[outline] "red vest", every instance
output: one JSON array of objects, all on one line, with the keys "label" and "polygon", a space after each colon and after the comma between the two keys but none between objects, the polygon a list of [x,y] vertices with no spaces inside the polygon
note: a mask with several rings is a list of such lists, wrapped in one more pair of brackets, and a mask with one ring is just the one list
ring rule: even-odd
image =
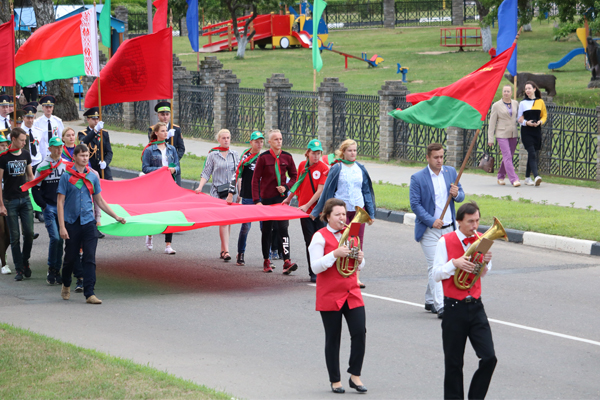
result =
[{"label": "red vest", "polygon": [[[454,282],[454,275],[449,278],[442,280],[444,296],[458,300],[462,300],[468,296],[478,299],[481,295],[481,279],[478,279],[470,289],[464,290],[457,288]],[[457,259],[463,256],[465,252],[462,244],[455,231],[442,236],[445,240],[448,257],[448,260]],[[459,273],[460,269],[456,268],[455,274]],[[476,233],[478,237],[482,236],[478,231]]]},{"label": "red vest", "polygon": [[[316,293],[316,311],[339,311],[347,300],[350,309],[356,308],[364,305],[356,274],[355,273],[346,278],[339,274],[335,264],[329,268],[324,272],[317,274]],[[339,244],[333,233],[325,227],[318,231],[325,238],[324,255],[336,250]]]}]

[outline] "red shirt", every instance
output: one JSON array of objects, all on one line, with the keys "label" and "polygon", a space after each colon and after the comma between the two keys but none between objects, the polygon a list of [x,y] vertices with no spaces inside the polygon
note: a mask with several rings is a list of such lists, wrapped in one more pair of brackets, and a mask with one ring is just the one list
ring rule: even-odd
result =
[{"label": "red shirt", "polygon": [[[326,181],[329,168],[330,167],[321,161],[316,164],[311,166],[309,174],[305,178],[296,191],[296,195],[298,196],[298,204],[301,206],[309,202],[317,190],[319,185],[324,185]],[[305,169],[306,161],[302,161],[298,170],[298,177],[302,176]],[[318,202],[314,202],[312,206],[306,212],[310,214]],[[311,185],[311,177],[314,188]]]},{"label": "red shirt", "polygon": [[[252,185],[252,195],[254,203],[258,203],[259,199],[263,200],[267,199],[283,199],[288,195],[281,196],[277,189],[277,181],[275,171],[275,159],[268,149],[258,157],[253,176]],[[281,185],[286,187],[287,190],[293,186],[297,179],[297,170],[292,155],[282,150],[279,159],[280,163]],[[289,177],[290,181],[286,183],[286,173]]]}]

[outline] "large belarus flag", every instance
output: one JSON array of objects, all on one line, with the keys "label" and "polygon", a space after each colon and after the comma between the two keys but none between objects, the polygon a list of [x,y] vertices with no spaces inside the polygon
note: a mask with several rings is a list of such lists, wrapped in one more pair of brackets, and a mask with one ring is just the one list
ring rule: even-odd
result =
[{"label": "large belarus flag", "polygon": [[60,21],[45,25],[35,31],[33,35],[21,46],[16,55],[16,80],[23,87],[39,81],[48,81],[58,79],[66,79],[82,75],[99,76],[98,45],[98,36],[95,10],[92,8],[84,12]]},{"label": "large belarus flag", "polygon": [[409,94],[405,99],[414,105],[404,110],[396,110],[389,113],[392,117],[411,123],[425,125],[443,129],[452,126],[467,129],[480,129],[485,118],[516,45],[516,41],[512,46],[490,61],[475,71],[450,85],[424,93]]}]

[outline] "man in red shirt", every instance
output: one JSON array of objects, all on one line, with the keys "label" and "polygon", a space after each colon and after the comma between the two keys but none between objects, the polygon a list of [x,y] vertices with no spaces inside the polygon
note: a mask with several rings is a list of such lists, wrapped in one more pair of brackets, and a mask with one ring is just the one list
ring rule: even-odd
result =
[{"label": "man in red shirt", "polygon": [[[289,204],[294,196],[298,195],[298,201],[299,209],[310,215],[320,197],[324,187],[329,169],[328,165],[321,161],[321,157],[323,150],[321,143],[318,139],[313,139],[308,143],[305,155],[307,159],[300,164],[298,171],[299,178],[295,185],[291,188],[290,193],[284,204]],[[308,265],[311,282],[316,282],[316,276],[311,269],[310,256],[308,250],[310,243],[315,232],[325,227],[325,223],[319,218],[314,219],[310,218],[300,218],[306,248]]]},{"label": "man in red shirt", "polygon": [[[296,183],[297,172],[292,155],[282,150],[282,133],[277,129],[269,131],[268,140],[270,150],[263,152],[259,157],[255,169],[252,181],[252,195],[254,203],[260,205],[270,205],[282,203],[286,197],[286,192]],[[283,245],[283,255],[284,261],[283,274],[288,275],[297,269],[297,265],[290,260],[290,242],[288,232],[289,221],[263,221],[261,242],[264,261],[263,268],[265,273],[273,272],[269,258],[271,243],[272,226],[276,223]],[[286,183],[286,175],[290,177]]]}]

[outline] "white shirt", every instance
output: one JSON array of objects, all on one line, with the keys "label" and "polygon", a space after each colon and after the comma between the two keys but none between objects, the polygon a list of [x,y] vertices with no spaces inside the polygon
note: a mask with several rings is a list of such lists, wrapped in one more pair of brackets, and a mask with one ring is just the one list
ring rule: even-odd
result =
[{"label": "white shirt", "polygon": [[[316,232],[313,236],[310,244],[308,248],[311,262],[311,268],[314,273],[318,274],[325,271],[329,268],[333,266],[336,261],[336,257],[333,255],[333,251],[324,255],[325,239],[320,232]],[[334,236],[338,242],[341,238],[342,232],[336,234],[334,229],[327,225],[327,229],[334,234]],[[364,266],[365,262],[364,256],[362,262],[357,269],[361,270]]]},{"label": "white shirt", "polygon": [[10,120],[10,114],[6,114],[8,115],[5,117],[0,116],[0,129],[5,129],[7,126],[10,130],[11,127]]},{"label": "white shirt", "polygon": [[168,159],[167,156],[167,150],[166,145],[162,150],[159,146],[158,148],[160,151],[162,155],[162,165],[168,167],[169,165]]},{"label": "white shirt", "polygon": [[354,211],[356,206],[363,208],[364,206],[364,198],[362,193],[363,175],[362,171],[359,166],[355,163],[349,166],[342,163],[336,191],[333,197],[343,200],[346,204],[347,210]]},{"label": "white shirt", "polygon": [[[445,206],[449,194],[447,188],[444,176],[443,175],[443,165],[438,175],[433,172],[429,166],[428,167],[429,172],[432,180],[435,196],[435,202],[436,206],[434,216],[435,219],[439,219]],[[443,224],[445,226],[453,223],[452,216],[449,208],[444,215]]]},{"label": "white shirt", "polygon": [[[31,154],[32,166],[35,166],[47,158],[48,152],[47,133],[34,126],[33,125],[31,129],[24,125],[22,125],[22,129],[26,132],[29,138],[30,130],[31,133],[38,142],[39,143],[30,143],[30,147],[29,150]],[[31,147],[36,146],[37,154],[34,156],[31,151]]]},{"label": "white shirt", "polygon": [[[446,239],[442,236],[437,244],[435,256],[433,264],[433,277],[437,283],[442,280],[447,279],[454,275],[456,268],[451,260],[448,260],[448,255],[445,240]],[[467,237],[458,228],[455,232],[465,251],[472,245],[464,245],[463,240]],[[492,260],[487,265],[487,269],[483,271],[481,276],[484,276],[488,270],[492,269]]]},{"label": "white shirt", "polygon": [[49,118],[44,115],[35,120],[33,126],[38,128],[45,133],[45,137],[46,143],[48,140],[48,121],[50,121],[52,129],[52,136],[62,138],[62,134],[64,130],[64,126],[61,119],[53,115]]}]

